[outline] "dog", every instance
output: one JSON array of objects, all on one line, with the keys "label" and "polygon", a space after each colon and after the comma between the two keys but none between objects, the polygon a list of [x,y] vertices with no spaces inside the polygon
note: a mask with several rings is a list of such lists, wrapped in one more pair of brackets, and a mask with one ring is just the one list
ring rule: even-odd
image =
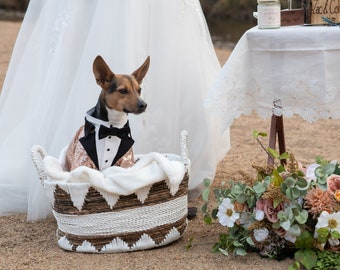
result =
[{"label": "dog", "polygon": [[132,166],[135,162],[132,147],[134,141],[131,136],[128,118],[128,113],[141,114],[146,110],[147,104],[141,97],[141,84],[149,68],[150,62],[150,57],[148,56],[142,65],[130,75],[120,74],[114,74],[101,56],[97,56],[93,63],[93,72],[97,83],[102,89],[96,105],[86,113],[85,124],[79,128],[66,151],[66,156],[65,169],[71,171],[81,166],[85,166],[102,171],[107,168],[114,165],[126,168]]}]

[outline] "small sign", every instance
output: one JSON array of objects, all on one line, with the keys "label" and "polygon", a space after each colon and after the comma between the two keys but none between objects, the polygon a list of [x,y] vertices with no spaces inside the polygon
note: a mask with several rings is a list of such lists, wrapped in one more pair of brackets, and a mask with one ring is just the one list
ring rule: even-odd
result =
[{"label": "small sign", "polygon": [[336,23],[340,23],[340,0],[311,0],[310,3],[310,12],[311,24],[325,24],[321,17],[325,17],[332,21]]}]

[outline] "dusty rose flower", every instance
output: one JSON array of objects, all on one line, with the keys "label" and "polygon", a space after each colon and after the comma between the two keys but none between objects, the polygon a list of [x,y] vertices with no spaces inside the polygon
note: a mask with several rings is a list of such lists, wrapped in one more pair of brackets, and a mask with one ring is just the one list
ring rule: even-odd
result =
[{"label": "dusty rose flower", "polygon": [[274,209],[273,200],[271,199],[267,200],[258,200],[256,204],[256,209],[258,210],[262,210],[264,213],[268,221],[274,223],[277,221],[278,221],[277,215],[279,211],[284,210],[284,202],[279,203]]},{"label": "dusty rose flower", "polygon": [[327,179],[327,184],[328,190],[332,192],[333,193],[334,193],[338,190],[340,190],[340,175],[335,175],[334,174],[330,175]]},{"label": "dusty rose flower", "polygon": [[327,190],[322,190],[318,187],[317,187],[310,189],[307,193],[305,197],[305,203],[304,205],[306,209],[310,209],[307,211],[312,214],[315,219],[322,211],[328,211],[326,212],[331,213],[333,212],[336,205],[336,203],[333,194]]}]

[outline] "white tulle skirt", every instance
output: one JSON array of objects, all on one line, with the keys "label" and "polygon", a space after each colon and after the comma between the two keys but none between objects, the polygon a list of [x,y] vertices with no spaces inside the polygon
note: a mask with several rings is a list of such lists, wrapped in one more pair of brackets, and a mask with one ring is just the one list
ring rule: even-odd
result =
[{"label": "white tulle skirt", "polygon": [[16,42],[0,99],[0,216],[16,212],[27,212],[29,221],[47,216],[51,211],[30,157],[30,148],[36,144],[43,146],[49,155],[59,156],[61,149],[68,144],[76,131],[84,121],[85,112],[95,105],[100,91],[92,73],[92,64],[95,57],[100,54],[116,73],[132,73],[150,54],[151,60],[150,69],[142,84],[144,100],[149,104],[147,110],[143,115],[130,116],[132,135],[135,141],[134,153],[141,154],[153,151],[172,153],[179,153],[179,138],[181,130],[188,130],[188,155],[192,162],[189,188],[192,196],[199,194],[204,177],[214,178],[217,162],[224,157],[229,148],[229,130],[223,130],[220,119],[212,118],[209,112],[204,109],[204,98],[220,68],[200,5],[198,0],[90,0],[79,0],[75,1],[63,0],[31,0]]}]

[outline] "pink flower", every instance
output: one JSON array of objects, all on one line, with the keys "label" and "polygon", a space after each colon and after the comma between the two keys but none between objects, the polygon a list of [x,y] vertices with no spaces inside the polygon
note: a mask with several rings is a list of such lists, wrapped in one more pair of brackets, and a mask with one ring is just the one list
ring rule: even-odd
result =
[{"label": "pink flower", "polygon": [[262,210],[264,213],[268,221],[274,223],[278,221],[278,217],[277,216],[279,211],[284,210],[284,202],[279,203],[274,209],[273,200],[271,199],[267,200],[258,200],[256,204],[256,209],[258,210]]},{"label": "pink flower", "polygon": [[329,192],[330,190],[333,194],[338,190],[340,190],[340,175],[337,175],[334,174],[330,175],[327,179],[327,185]]}]

